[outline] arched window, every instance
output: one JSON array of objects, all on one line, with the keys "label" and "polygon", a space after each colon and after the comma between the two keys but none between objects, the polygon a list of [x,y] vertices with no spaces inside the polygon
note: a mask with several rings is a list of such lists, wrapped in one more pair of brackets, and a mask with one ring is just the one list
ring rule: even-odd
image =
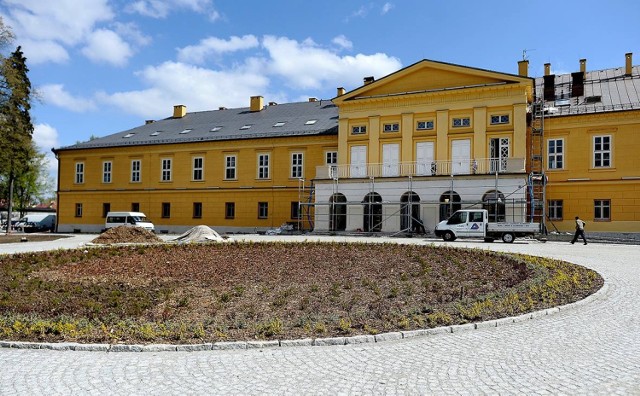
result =
[{"label": "arched window", "polygon": [[400,229],[404,231],[416,231],[419,225],[423,225],[423,223],[420,214],[420,198],[418,194],[412,191],[407,191],[401,197],[401,213]]},{"label": "arched window", "polygon": [[483,204],[483,209],[486,209],[488,212],[488,222],[504,222],[506,218],[505,213],[505,198],[503,194],[498,190],[490,190],[485,193],[482,198]]},{"label": "arched window", "polygon": [[459,195],[455,191],[449,190],[442,194],[439,199],[440,205],[439,211],[440,217],[440,221],[446,220],[456,211],[461,209],[461,199]]},{"label": "arched window", "polygon": [[377,192],[371,192],[366,195],[362,201],[364,209],[363,212],[363,230],[367,232],[377,232],[381,231],[382,225],[382,197]]},{"label": "arched window", "polygon": [[330,198],[330,214],[329,229],[332,231],[342,231],[346,230],[347,200],[345,196],[340,193],[335,193]]}]

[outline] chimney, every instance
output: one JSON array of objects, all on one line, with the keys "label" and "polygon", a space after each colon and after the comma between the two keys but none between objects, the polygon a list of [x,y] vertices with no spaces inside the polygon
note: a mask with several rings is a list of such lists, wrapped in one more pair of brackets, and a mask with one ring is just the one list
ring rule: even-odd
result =
[{"label": "chimney", "polygon": [[316,102],[317,100],[317,98],[313,97],[309,97],[308,100],[308,102]]},{"label": "chimney", "polygon": [[186,114],[186,106],[184,105],[175,105],[174,107],[173,118],[183,118]]},{"label": "chimney", "polygon": [[632,53],[626,53],[625,56],[625,75],[630,76],[632,75]]},{"label": "chimney", "polygon": [[518,62],[518,73],[519,75],[524,77],[528,77],[528,71],[529,61],[527,60],[523,60]]},{"label": "chimney", "polygon": [[345,88],[342,87],[338,87],[337,90],[337,96],[341,96],[345,94],[346,92]]},{"label": "chimney", "polygon": [[217,109],[220,110],[226,110],[227,108],[223,106],[221,106]]},{"label": "chimney", "polygon": [[263,97],[261,96],[252,96],[250,100],[250,111],[253,112],[257,112],[262,110],[264,105],[263,102]]},{"label": "chimney", "polygon": [[586,64],[587,60],[585,59],[580,59],[580,71],[583,73],[583,77],[586,77]]},{"label": "chimney", "polygon": [[145,120],[145,125],[152,124],[154,121],[155,120]]},{"label": "chimney", "polygon": [[544,74],[545,76],[550,75],[550,70],[551,64],[549,63],[545,63],[544,66]]},{"label": "chimney", "polygon": [[364,85],[367,85],[374,82],[375,80],[373,76],[367,76],[369,77],[364,77],[363,80]]},{"label": "chimney", "polygon": [[268,105],[271,106],[276,106],[277,104],[278,103],[271,101],[273,102],[269,102]]}]

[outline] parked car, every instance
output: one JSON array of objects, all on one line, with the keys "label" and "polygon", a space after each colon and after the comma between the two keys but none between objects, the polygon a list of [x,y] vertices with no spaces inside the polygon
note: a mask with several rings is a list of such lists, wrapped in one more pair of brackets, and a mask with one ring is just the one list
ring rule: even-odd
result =
[{"label": "parked car", "polygon": [[33,232],[39,232],[54,231],[56,222],[56,214],[36,214],[34,215],[29,215],[25,216],[20,220],[15,228],[26,233]]},{"label": "parked car", "polygon": [[134,226],[143,228],[155,233],[155,228],[153,223],[148,219],[144,213],[138,212],[109,212],[106,217],[105,224],[105,229],[108,229],[119,226]]}]

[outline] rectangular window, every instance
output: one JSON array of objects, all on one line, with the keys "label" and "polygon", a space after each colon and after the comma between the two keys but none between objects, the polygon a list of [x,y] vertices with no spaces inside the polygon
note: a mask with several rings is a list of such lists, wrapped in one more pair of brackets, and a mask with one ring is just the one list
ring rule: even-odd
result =
[{"label": "rectangular window", "polygon": [[419,130],[433,130],[434,128],[434,121],[430,120],[431,121],[418,121],[417,124],[416,129]]},{"label": "rectangular window", "polygon": [[398,132],[399,130],[399,123],[390,123],[388,124],[384,124],[383,127],[383,132]]},{"label": "rectangular window", "polygon": [[112,173],[112,162],[110,161],[106,161],[104,162],[103,163],[103,178],[102,182],[105,183],[111,183]]},{"label": "rectangular window", "polygon": [[333,165],[337,164],[337,154],[339,154],[335,151],[329,151],[331,152],[326,152],[326,164],[329,165]]},{"label": "rectangular window", "polygon": [[259,202],[258,205],[258,218],[260,219],[264,219],[268,218],[268,202]]},{"label": "rectangular window", "polygon": [[81,203],[76,203],[75,206],[75,217],[82,217],[83,215],[83,204]]},{"label": "rectangular window", "polygon": [[366,126],[364,125],[361,125],[357,126],[353,126],[352,129],[352,134],[356,135],[357,134],[365,134],[366,132]]},{"label": "rectangular window", "polygon": [[610,200],[594,200],[594,220],[599,221],[611,221],[611,212],[610,214],[611,205]]},{"label": "rectangular window", "polygon": [[203,179],[203,169],[204,165],[203,158],[201,157],[194,157],[193,160],[193,181],[202,181]]},{"label": "rectangular window", "polygon": [[171,214],[171,204],[166,202],[163,202],[162,204],[161,217],[164,218],[170,218]]},{"label": "rectangular window", "polygon": [[140,212],[140,204],[138,203],[132,203],[131,206],[131,211],[134,212]]},{"label": "rectangular window", "polygon": [[549,200],[548,203],[548,215],[550,220],[562,220],[563,218],[563,201],[561,200]]},{"label": "rectangular window", "polygon": [[260,154],[258,157],[258,179],[269,179],[270,175],[269,154]]},{"label": "rectangular window", "polygon": [[225,219],[234,219],[235,217],[235,203],[233,202],[226,202],[225,205]]},{"label": "rectangular window", "polygon": [[563,139],[552,139],[548,141],[548,169],[562,169],[564,165],[563,164],[563,156],[564,150],[563,143]]},{"label": "rectangular window", "polygon": [[225,158],[225,179],[228,180],[235,180],[236,178],[236,167],[237,159],[236,155],[226,155]]},{"label": "rectangular window", "polygon": [[611,166],[611,136],[594,136],[594,167],[598,168],[609,167]]},{"label": "rectangular window", "polygon": [[194,219],[198,218],[202,218],[202,203],[200,202],[194,202],[193,205],[193,217]]},{"label": "rectangular window", "polygon": [[297,220],[301,219],[301,215],[299,202],[291,202],[291,219],[295,219]]},{"label": "rectangular window", "polygon": [[139,160],[132,160],[131,163],[131,182],[140,182],[141,180],[141,161]]},{"label": "rectangular window", "polygon": [[303,176],[303,154],[301,153],[292,153],[291,158],[291,178],[302,178]]},{"label": "rectangular window", "polygon": [[161,162],[161,166],[162,170],[161,175],[161,181],[171,181],[171,172],[172,160],[170,159],[162,159]]},{"label": "rectangular window", "polygon": [[103,203],[102,217],[105,218],[107,217],[107,215],[110,211],[110,203]]},{"label": "rectangular window", "polygon": [[454,128],[461,127],[470,127],[470,117],[464,117],[460,118],[453,118],[452,121],[452,125]]},{"label": "rectangular window", "polygon": [[75,164],[75,182],[76,184],[80,184],[84,183],[84,163],[80,162],[79,162]]},{"label": "rectangular window", "polygon": [[491,125],[506,124],[510,123],[509,122],[509,115],[492,115],[490,119],[490,121]]}]

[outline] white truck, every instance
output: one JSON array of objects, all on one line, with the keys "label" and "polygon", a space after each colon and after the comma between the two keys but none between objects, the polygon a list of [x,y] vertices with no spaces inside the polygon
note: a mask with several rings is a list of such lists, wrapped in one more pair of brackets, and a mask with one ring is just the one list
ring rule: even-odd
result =
[{"label": "white truck", "polygon": [[488,222],[488,210],[480,209],[469,209],[467,210],[458,210],[447,220],[440,222],[435,228],[435,235],[442,238],[445,241],[453,241],[458,238],[483,238],[485,242],[492,242],[497,239],[501,239],[506,243],[511,243],[518,237],[533,236],[541,231],[541,225],[537,223]]}]

